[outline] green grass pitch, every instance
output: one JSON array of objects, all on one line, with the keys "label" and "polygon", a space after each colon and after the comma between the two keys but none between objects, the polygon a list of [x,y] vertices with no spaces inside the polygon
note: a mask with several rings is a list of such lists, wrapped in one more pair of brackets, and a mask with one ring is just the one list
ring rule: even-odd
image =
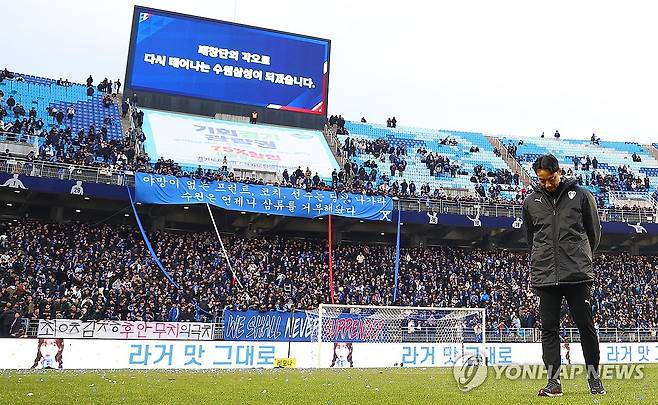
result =
[{"label": "green grass pitch", "polygon": [[572,380],[562,380],[564,396],[559,398],[542,398],[536,396],[538,389],[544,384],[544,380],[496,380],[494,371],[490,368],[488,379],[479,387],[467,393],[461,392],[453,378],[451,368],[340,369],[306,370],[291,369],[228,371],[104,371],[42,370],[38,371],[8,370],[0,372],[0,404],[215,404],[313,404],[328,405],[351,404],[533,404],[658,404],[658,365],[646,365],[642,380],[608,380],[603,382],[609,394],[602,396],[589,395],[585,378],[580,376]]}]

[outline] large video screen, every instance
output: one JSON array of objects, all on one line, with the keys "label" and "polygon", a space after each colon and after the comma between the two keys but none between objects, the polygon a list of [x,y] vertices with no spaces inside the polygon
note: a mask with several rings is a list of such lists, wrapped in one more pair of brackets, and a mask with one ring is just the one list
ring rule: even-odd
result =
[{"label": "large video screen", "polygon": [[130,89],[168,94],[320,115],[326,114],[327,104],[330,40],[287,33],[141,7],[135,7],[127,71],[127,79]]}]

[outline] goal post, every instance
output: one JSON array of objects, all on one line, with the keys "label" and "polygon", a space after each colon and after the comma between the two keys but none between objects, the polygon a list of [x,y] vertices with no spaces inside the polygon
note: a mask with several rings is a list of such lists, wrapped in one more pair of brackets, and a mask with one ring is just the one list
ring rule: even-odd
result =
[{"label": "goal post", "polygon": [[323,354],[323,344],[330,343],[384,343],[411,344],[415,343],[438,344],[449,344],[461,348],[461,359],[474,358],[467,356],[477,346],[475,357],[479,361],[484,361],[486,340],[486,316],[484,308],[452,308],[430,307],[385,306],[321,304],[316,311],[308,311],[308,315],[317,317],[317,330],[313,332],[312,340],[316,345],[313,350],[316,354],[317,367],[320,368],[327,359]]}]

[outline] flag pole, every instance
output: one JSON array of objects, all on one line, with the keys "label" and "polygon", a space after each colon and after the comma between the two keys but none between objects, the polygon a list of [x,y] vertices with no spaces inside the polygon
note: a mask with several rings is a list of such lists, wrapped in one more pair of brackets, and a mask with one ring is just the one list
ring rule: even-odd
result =
[{"label": "flag pole", "polygon": [[333,274],[333,269],[332,246],[332,216],[331,213],[328,217],[328,255],[329,277],[329,283],[330,297],[331,305],[335,303],[334,291]]},{"label": "flag pole", "polygon": [[400,243],[401,235],[400,237],[401,215],[401,211],[398,206],[398,213],[396,241],[396,249],[395,264],[394,283],[394,287],[393,298],[394,304],[397,300],[398,288],[398,278],[400,262]]}]

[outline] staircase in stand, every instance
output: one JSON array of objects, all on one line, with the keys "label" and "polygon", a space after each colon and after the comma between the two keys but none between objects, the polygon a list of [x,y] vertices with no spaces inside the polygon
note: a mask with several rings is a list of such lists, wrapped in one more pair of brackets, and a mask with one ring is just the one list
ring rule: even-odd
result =
[{"label": "staircase in stand", "polygon": [[528,173],[519,163],[508,151],[499,138],[489,135],[485,135],[485,136],[489,142],[494,148],[498,150],[501,156],[508,166],[512,173],[519,173],[521,183],[526,187],[531,184],[531,177]]}]

